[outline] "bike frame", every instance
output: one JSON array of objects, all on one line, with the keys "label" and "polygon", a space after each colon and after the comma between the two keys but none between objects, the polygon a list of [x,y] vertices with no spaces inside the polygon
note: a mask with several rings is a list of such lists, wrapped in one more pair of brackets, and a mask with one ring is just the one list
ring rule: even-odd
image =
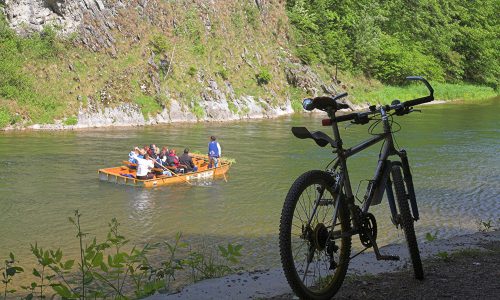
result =
[{"label": "bike frame", "polygon": [[[414,219],[418,219],[418,210],[416,204],[413,187],[407,183],[411,180],[411,175],[407,158],[404,150],[399,151],[395,149],[389,116],[385,110],[381,107],[380,111],[384,131],[383,132],[348,149],[344,149],[337,122],[335,120],[334,111],[327,112],[332,120],[332,126],[335,140],[337,144],[336,152],[339,158],[332,169],[336,169],[340,165],[340,175],[338,179],[338,186],[343,187],[347,205],[352,215],[355,216],[357,212],[347,167],[347,159],[352,156],[384,140],[384,142],[373,178],[369,182],[364,198],[361,209],[361,213],[367,213],[371,204],[379,204],[383,196],[385,190],[387,190],[388,201],[391,212],[393,225],[397,225],[397,213],[392,185],[389,177],[392,166],[396,164],[401,166],[405,175],[405,180],[410,188],[408,190]],[[389,156],[399,155],[402,163],[388,160]],[[354,230],[361,227],[358,223],[358,218],[353,217]],[[336,211],[333,216],[335,221],[337,216]]]}]

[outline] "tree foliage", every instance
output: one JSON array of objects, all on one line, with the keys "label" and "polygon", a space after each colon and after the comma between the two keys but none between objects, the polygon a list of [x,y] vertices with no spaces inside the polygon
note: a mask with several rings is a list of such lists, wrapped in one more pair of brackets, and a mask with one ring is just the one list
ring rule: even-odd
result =
[{"label": "tree foliage", "polygon": [[297,56],[305,63],[310,64],[319,62],[338,66],[345,70],[361,72],[370,77],[374,77],[391,84],[400,83],[402,77],[410,75],[423,75],[435,81],[448,82],[468,82],[488,85],[498,89],[499,67],[498,53],[500,53],[499,40],[500,28],[498,22],[499,1],[493,0],[474,1],[415,0],[397,0],[387,1],[365,0],[288,0],[287,10],[291,24],[294,26],[294,41]]}]

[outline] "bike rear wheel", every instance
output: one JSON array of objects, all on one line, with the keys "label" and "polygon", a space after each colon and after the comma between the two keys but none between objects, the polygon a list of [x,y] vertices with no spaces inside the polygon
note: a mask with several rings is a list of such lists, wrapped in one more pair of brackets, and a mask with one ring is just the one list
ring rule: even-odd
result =
[{"label": "bike rear wheel", "polygon": [[[323,171],[310,171],[303,174],[293,183],[286,197],[281,216],[280,223],[279,241],[281,260],[286,278],[294,292],[302,299],[331,299],[341,286],[348,268],[351,244],[351,236],[346,234],[350,228],[350,220],[347,206],[333,189],[335,181],[331,175]],[[337,208],[337,218],[334,225],[334,215]]]},{"label": "bike rear wheel", "polygon": [[414,228],[414,221],[410,211],[408,198],[400,166],[393,166],[391,172],[393,179],[399,211],[399,215],[400,217],[399,222],[404,232],[408,248],[416,279],[421,280],[425,277],[424,276],[422,264]]}]

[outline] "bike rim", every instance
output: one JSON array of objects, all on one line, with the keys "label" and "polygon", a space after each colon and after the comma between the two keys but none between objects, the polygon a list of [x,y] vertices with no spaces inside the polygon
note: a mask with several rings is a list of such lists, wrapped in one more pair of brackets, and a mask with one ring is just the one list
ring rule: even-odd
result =
[{"label": "bike rim", "polygon": [[[336,205],[337,204],[335,195],[331,193],[320,182],[306,186],[297,200],[293,216],[291,230],[291,248],[295,270],[300,281],[305,288],[311,292],[320,294],[329,291],[331,286],[334,282],[340,263],[340,254],[342,246],[342,239],[336,238],[332,234],[332,230],[340,231],[340,217],[336,219],[336,223],[333,227],[333,218]],[[319,196],[321,197],[316,209],[314,209],[316,203]],[[309,220],[311,221],[308,227]]]}]

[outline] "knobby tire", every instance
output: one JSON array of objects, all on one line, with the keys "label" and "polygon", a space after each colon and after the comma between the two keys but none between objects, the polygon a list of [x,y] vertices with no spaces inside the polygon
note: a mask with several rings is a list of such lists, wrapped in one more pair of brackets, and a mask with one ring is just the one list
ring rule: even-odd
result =
[{"label": "knobby tire", "polygon": [[399,166],[393,166],[391,172],[393,179],[400,216],[400,224],[404,232],[408,248],[416,279],[421,280],[425,279],[419,250],[414,228],[414,221],[409,206],[409,202],[404,183],[403,177]]},{"label": "knobby tire", "polygon": [[[280,218],[279,242],[281,261],[285,275],[289,284],[297,296],[303,299],[331,299],[341,286],[347,272],[351,246],[351,236],[347,234],[335,240],[335,245],[339,248],[334,252],[336,267],[330,270],[331,264],[322,278],[321,274],[326,260],[332,262],[326,249],[315,249],[313,259],[318,259],[312,276],[316,276],[317,269],[320,277],[308,285],[308,272],[303,272],[304,266],[299,266],[304,257],[311,254],[311,249],[303,256],[298,255],[300,250],[292,247],[297,243],[307,248],[314,244],[304,238],[298,236],[297,232],[304,232],[303,225],[301,229],[298,223],[307,224],[307,218],[301,218],[300,212],[312,214],[313,209],[307,207],[305,199],[319,187],[324,187],[325,191],[322,198],[329,194],[333,200],[337,194],[332,191],[334,179],[331,175],[323,171],[314,170],[302,174],[292,185],[286,197]],[[350,231],[349,211],[341,196],[337,220],[334,231],[340,230],[342,234]],[[321,226],[330,214],[329,209],[332,210],[330,224],[324,225],[331,225],[333,216],[334,204],[331,209],[325,204],[326,208],[319,206],[311,224],[313,229]],[[324,215],[320,222],[322,211]],[[324,260],[320,260],[323,254]],[[340,241],[342,245],[337,245]]]}]

